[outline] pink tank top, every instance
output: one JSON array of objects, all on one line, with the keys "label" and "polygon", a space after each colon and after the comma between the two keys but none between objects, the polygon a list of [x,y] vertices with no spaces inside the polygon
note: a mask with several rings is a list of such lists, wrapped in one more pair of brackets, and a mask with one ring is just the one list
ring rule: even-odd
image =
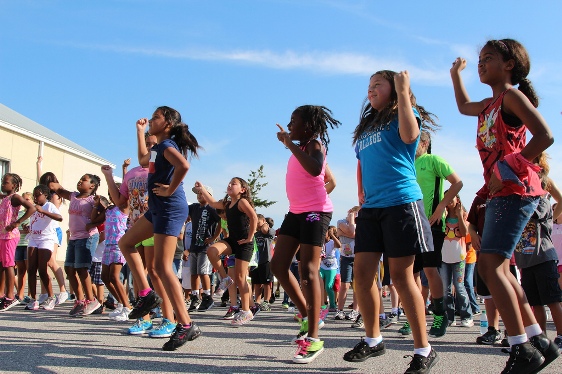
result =
[{"label": "pink tank top", "polygon": [[324,159],[321,173],[315,177],[309,174],[302,166],[293,154],[292,154],[288,162],[286,177],[286,190],[289,201],[289,212],[296,214],[311,212],[333,212],[333,205],[326,191],[324,180],[327,160],[325,156]]},{"label": "pink tank top", "polygon": [[2,199],[0,202],[0,239],[4,239],[8,240],[20,237],[20,233],[17,226],[11,231],[6,231],[5,227],[16,221],[18,218],[18,213],[21,207],[21,206],[14,207],[11,203],[11,199],[14,194],[10,194]]}]

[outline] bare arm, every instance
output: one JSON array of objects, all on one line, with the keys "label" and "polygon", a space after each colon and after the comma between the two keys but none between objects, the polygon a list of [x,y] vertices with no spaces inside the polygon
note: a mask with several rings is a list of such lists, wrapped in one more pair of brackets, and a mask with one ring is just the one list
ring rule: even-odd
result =
[{"label": "bare arm", "polygon": [[277,138],[290,150],[301,165],[310,175],[317,176],[321,174],[324,159],[324,155],[322,151],[322,145],[317,141],[310,141],[306,147],[305,151],[291,141],[289,134],[285,131],[283,127],[278,124],[277,125],[280,131],[277,134]]},{"label": "bare arm", "polygon": [[117,186],[113,177],[112,169],[109,165],[105,165],[100,168],[104,176],[107,183],[110,196],[114,203],[121,208],[128,205],[128,196],[122,195],[119,190]]},{"label": "bare arm", "polygon": [[553,212],[553,219],[556,220],[562,213],[562,193],[555,183],[550,179],[549,181],[549,185],[548,192],[552,195],[553,199],[557,202],[556,207]]},{"label": "bare arm", "polygon": [[147,149],[145,141],[145,136],[146,128],[148,124],[148,118],[143,118],[136,121],[137,134],[138,152],[138,156],[139,164],[143,167],[148,167],[150,159],[150,153]]},{"label": "bare arm", "polygon": [[128,168],[131,162],[131,159],[129,158],[125,160],[124,161],[122,165],[122,173],[123,179],[128,170]]},{"label": "bare arm", "polygon": [[447,192],[437,206],[435,210],[429,218],[429,223],[432,225],[437,222],[441,221],[445,210],[447,205],[452,201],[454,197],[458,195],[463,186],[463,183],[459,176],[454,172],[445,178],[448,180],[451,185]]},{"label": "bare arm", "polygon": [[336,185],[336,179],[328,165],[327,163],[326,165],[325,172],[325,176],[324,180],[325,184],[325,188],[328,194],[329,194],[335,189]]},{"label": "bare arm", "polygon": [[25,214],[21,217],[16,220],[5,227],[5,231],[11,231],[15,228],[21,225],[21,223],[31,216],[36,210],[35,206],[30,202],[26,200],[21,196],[17,194],[14,194],[11,199],[11,203],[13,207],[19,206],[23,206],[26,210]]},{"label": "bare arm", "polygon": [[37,169],[37,177],[36,182],[39,183],[40,177],[41,179],[42,171],[42,156],[38,156],[36,165]]},{"label": "bare arm", "polygon": [[153,192],[158,196],[171,196],[176,190],[180,184],[183,180],[189,169],[189,164],[188,162],[179,151],[172,147],[169,147],[164,150],[164,156],[168,161],[174,167],[174,171],[169,185],[165,185],[160,183],[155,183],[156,188],[153,188]]},{"label": "bare arm", "polygon": [[197,181],[196,181],[194,186],[196,190],[202,193],[209,206],[210,206],[216,209],[224,209],[224,204],[223,200],[221,200],[217,201],[212,195],[208,193],[201,182]]},{"label": "bare arm", "polygon": [[71,198],[71,192],[67,190],[64,189],[60,184],[55,182],[50,182],[49,185],[50,190],[54,191],[61,197],[67,200],[70,200]]},{"label": "bare arm", "polygon": [[250,204],[246,199],[240,199],[238,205],[238,209],[249,217],[250,220],[248,236],[246,239],[240,240],[238,242],[239,244],[250,243],[253,241],[253,238],[257,228],[257,221],[258,221],[256,212]]},{"label": "bare arm", "polygon": [[471,102],[461,77],[460,73],[466,66],[466,60],[459,57],[455,61],[450,71],[454,89],[456,102],[460,113],[469,116],[478,116],[480,112],[485,109],[486,100],[479,102]]},{"label": "bare arm", "polygon": [[394,77],[394,81],[398,99],[398,120],[399,134],[402,141],[407,144],[411,144],[416,141],[420,133],[419,124],[413,112],[410,97],[410,82],[409,75],[407,71],[397,73]]},{"label": "bare arm", "polygon": [[330,237],[334,242],[334,248],[341,248],[341,243],[339,239],[331,231],[330,236]]},{"label": "bare arm", "polygon": [[62,215],[43,210],[43,207],[39,205],[36,205],[35,207],[37,212],[41,213],[50,218],[56,221],[60,222],[63,220]]},{"label": "bare arm", "polygon": [[358,198],[359,206],[363,205],[365,201],[365,196],[363,188],[362,179],[361,165],[359,160],[358,159],[357,168],[357,176],[358,194]]},{"label": "bare arm", "polygon": [[469,224],[468,229],[468,231],[471,237],[471,243],[473,247],[476,251],[479,251],[481,247],[480,246],[481,238],[478,234],[476,230],[476,226],[472,224]]}]

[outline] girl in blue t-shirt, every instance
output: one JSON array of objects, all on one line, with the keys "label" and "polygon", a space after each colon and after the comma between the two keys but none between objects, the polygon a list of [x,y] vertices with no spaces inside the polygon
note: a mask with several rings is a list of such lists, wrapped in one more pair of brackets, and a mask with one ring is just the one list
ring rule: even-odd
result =
[{"label": "girl in blue t-shirt", "polygon": [[[139,164],[149,167],[148,182],[148,210],[124,235],[119,241],[118,245],[122,252],[128,252],[132,262],[141,262],[140,255],[134,245],[154,236],[154,267],[161,280],[176,317],[177,323],[169,341],[163,345],[163,350],[174,350],[201,334],[199,327],[192,323],[185,306],[182,288],[171,266],[176,249],[177,238],[188,215],[188,207],[183,188],[183,180],[189,168],[189,163],[186,158],[189,152],[197,157],[197,150],[200,148],[196,139],[190,132],[188,126],[182,122],[180,113],[169,107],[163,106],[156,109],[151,119],[139,119],[136,124],[137,132]],[[140,274],[135,274],[135,280],[141,281],[139,288],[139,300],[128,318],[135,319],[146,314],[161,302],[160,297],[151,290],[145,277]],[[144,134],[148,124],[149,133],[157,138],[157,144],[148,151]],[[131,266],[131,270],[143,267]]]},{"label": "girl in blue t-shirt", "polygon": [[375,278],[382,253],[388,258],[391,278],[400,297],[411,327],[414,343],[414,354],[409,370],[416,372],[423,367],[430,368],[437,362],[436,354],[429,344],[425,327],[425,308],[421,293],[415,282],[413,272],[415,254],[433,250],[430,227],[424,211],[421,191],[416,181],[414,162],[421,127],[436,126],[431,114],[418,105],[410,88],[408,72],[396,72],[385,70],[372,75],[369,82],[367,102],[363,109],[360,122],[355,130],[353,139],[358,160],[357,176],[359,202],[361,206],[356,222],[354,278],[357,299],[365,324],[366,338],[343,356],[346,361],[360,361],[386,353],[377,319],[380,300]]}]

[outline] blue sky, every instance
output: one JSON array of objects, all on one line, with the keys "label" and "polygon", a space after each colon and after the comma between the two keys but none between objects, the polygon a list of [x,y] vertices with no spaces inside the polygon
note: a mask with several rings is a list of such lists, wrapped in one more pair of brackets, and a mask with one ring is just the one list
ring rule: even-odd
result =
[{"label": "blue sky", "polygon": [[[190,188],[197,179],[211,186],[219,197],[232,176],[246,177],[263,163],[269,184],[259,196],[279,203],[258,212],[274,217],[277,228],[288,207],[284,186],[286,164],[290,154],[276,139],[276,122],[286,126],[295,107],[305,104],[326,105],[343,125],[330,133],[328,161],[339,182],[332,196],[335,207],[334,218],[341,218],[356,201],[356,161],[351,142],[371,73],[382,69],[409,70],[417,102],[438,116],[442,129],[434,136],[434,152],[448,159],[465,184],[461,196],[467,208],[483,182],[481,165],[475,147],[476,119],[458,114],[448,71],[457,55],[469,60],[463,76],[472,100],[480,100],[491,95],[489,87],[480,83],[476,71],[479,48],[489,39],[511,37],[525,44],[533,61],[530,78],[542,100],[539,110],[550,125],[557,140],[550,150],[552,179],[562,185],[562,174],[558,162],[562,156],[561,147],[562,50],[554,32],[560,28],[561,1],[524,2],[520,0],[464,3],[445,1],[419,2],[262,0],[258,1],[53,1],[0,1],[0,102],[119,165],[130,156],[136,166],[135,120],[150,116],[158,105],[175,107],[206,150],[194,161],[184,183]],[[194,195],[186,188],[188,200],[194,201]],[[95,174],[100,170],[83,170]]]}]

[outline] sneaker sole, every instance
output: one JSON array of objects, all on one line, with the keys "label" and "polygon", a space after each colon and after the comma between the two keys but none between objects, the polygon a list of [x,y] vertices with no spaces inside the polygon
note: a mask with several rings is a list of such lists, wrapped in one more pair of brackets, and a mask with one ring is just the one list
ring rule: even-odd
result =
[{"label": "sneaker sole", "polygon": [[324,350],[324,348],[319,349],[321,350],[315,351],[317,352],[313,355],[309,357],[301,358],[293,358],[293,363],[302,364],[306,364],[311,362],[315,360]]},{"label": "sneaker sole", "polygon": [[343,359],[348,362],[362,362],[368,359],[368,358],[380,356],[386,353],[386,348],[383,349],[379,351],[375,352],[374,352],[360,359],[349,359],[345,357],[345,354]]},{"label": "sneaker sole", "polygon": [[172,336],[172,333],[168,333],[170,334],[154,335],[149,335],[151,334],[147,335],[151,338],[168,338]]}]

